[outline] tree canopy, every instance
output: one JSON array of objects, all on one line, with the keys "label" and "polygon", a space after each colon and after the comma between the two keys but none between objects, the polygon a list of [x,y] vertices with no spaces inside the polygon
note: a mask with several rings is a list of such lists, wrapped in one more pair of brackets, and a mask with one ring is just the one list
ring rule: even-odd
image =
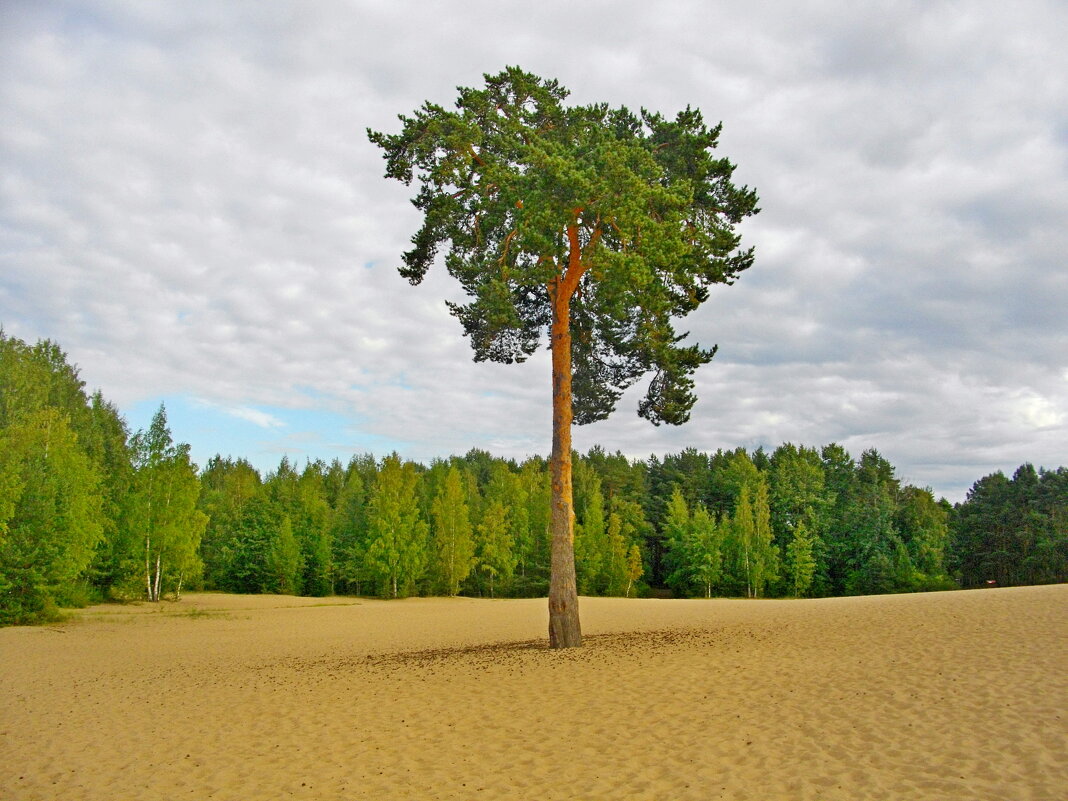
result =
[{"label": "tree canopy", "polygon": [[413,283],[419,283],[443,246],[445,266],[473,299],[449,306],[471,340],[476,360],[523,361],[536,350],[552,320],[551,293],[565,282],[571,291],[574,421],[580,424],[602,419],[612,411],[623,390],[649,371],[655,373],[638,413],[654,422],[684,423],[695,400],[691,374],[716,351],[682,343],[671,321],[696,309],[714,283],[730,283],[753,262],[753,249],[741,250],[735,225],[758,211],[755,191],[732,184],[733,163],[714,154],[721,126],[707,127],[699,110],[687,108],[672,118],[600,104],[566,107],[567,89],[511,66],[496,76],[487,75],[485,89],[460,88],[454,112],[428,101],[410,117],[402,115],[403,131],[394,135],[369,131],[371,141],[383,148],[389,177],[420,186],[413,202],[425,215],[400,272]]}]

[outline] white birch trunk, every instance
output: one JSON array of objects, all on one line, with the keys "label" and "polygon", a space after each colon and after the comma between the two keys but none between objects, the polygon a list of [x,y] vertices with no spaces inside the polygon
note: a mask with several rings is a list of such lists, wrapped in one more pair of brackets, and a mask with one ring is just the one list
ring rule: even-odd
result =
[{"label": "white birch trunk", "polygon": [[151,564],[150,561],[150,537],[146,535],[146,546],[145,567],[146,589],[146,593],[149,601],[154,600],[152,596]]},{"label": "white birch trunk", "polygon": [[157,554],[156,567],[154,586],[154,595],[152,600],[158,602],[160,599],[161,573],[161,553]]}]

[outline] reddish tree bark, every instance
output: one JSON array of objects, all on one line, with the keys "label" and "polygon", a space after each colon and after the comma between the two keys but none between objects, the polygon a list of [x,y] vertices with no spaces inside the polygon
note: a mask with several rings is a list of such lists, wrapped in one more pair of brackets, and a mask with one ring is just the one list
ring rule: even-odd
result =
[{"label": "reddish tree bark", "polygon": [[569,262],[566,271],[551,282],[549,291],[553,314],[550,335],[552,366],[553,431],[550,465],[551,487],[551,569],[549,595],[549,628],[550,648],[581,647],[582,640],[579,616],[574,553],[574,524],[571,447],[572,407],[572,362],[570,324],[570,303],[583,272],[577,225],[571,225],[567,231],[570,244]]}]

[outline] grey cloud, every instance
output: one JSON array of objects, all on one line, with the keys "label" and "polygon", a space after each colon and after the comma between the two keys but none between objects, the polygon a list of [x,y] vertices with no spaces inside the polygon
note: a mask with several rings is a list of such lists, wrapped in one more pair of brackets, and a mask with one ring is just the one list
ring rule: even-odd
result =
[{"label": "grey cloud", "polygon": [[549,448],[548,369],[543,352],[523,366],[477,365],[443,301],[461,293],[440,268],[414,289],[394,271],[419,221],[406,188],[383,179],[381,157],[365,138],[365,127],[390,130],[424,100],[451,104],[455,88],[512,63],[564,82],[576,102],[604,101],[671,112],[691,103],[723,123],[722,152],[738,163],[737,179],[758,188],[764,212],[744,225],[746,243],[757,246],[757,266],[679,325],[697,342],[721,345],[718,357],[697,374],[700,399],[688,426],[653,428],[633,414],[643,385],[627,393],[611,420],[575,431],[580,448],[596,443],[640,457],[677,449],[840,442],[855,450],[877,446],[912,480],[957,496],[984,472],[1028,461],[1062,464],[1068,393],[1064,217],[1068,216],[1065,55],[1057,35],[1068,15],[1058,3],[906,3],[875,9],[849,4],[562,3],[522,7],[483,1],[421,10],[386,2],[275,4],[12,3],[0,10],[0,159],[0,321],[12,335],[59,340],[93,384],[122,404],[180,392],[226,407],[321,408],[354,420],[352,432],[299,441],[281,432],[275,446],[307,449],[360,440],[403,443],[414,459],[484,447],[515,457]]}]

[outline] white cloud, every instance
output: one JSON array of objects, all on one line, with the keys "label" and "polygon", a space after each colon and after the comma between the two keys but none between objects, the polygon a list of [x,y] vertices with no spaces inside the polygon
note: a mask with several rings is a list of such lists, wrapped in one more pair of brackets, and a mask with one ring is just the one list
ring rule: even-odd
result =
[{"label": "white cloud", "polygon": [[543,353],[524,366],[476,365],[442,299],[461,293],[440,271],[413,289],[394,270],[419,220],[406,188],[382,178],[383,166],[364,129],[387,128],[426,99],[449,104],[455,88],[511,63],[563,81],[577,102],[603,101],[666,111],[693,104],[724,124],[722,151],[738,163],[737,179],[757,187],[764,212],[743,227],[758,262],[734,287],[722,289],[684,324],[701,343],[721,345],[719,356],[698,374],[699,403],[688,427],[655,429],[633,416],[639,390],[628,393],[613,419],[575,432],[580,448],[596,443],[637,456],[680,449],[837,440],[853,448],[878,447],[910,478],[956,496],[982,473],[1027,461],[1062,464],[1066,357],[1068,170],[1068,58],[1060,40],[1068,12],[1057,2],[906,3],[880,8],[835,3],[621,4],[444,4],[413,13],[401,3],[359,2],[304,4],[6,3],[0,9],[0,295],[0,321],[11,335],[60,341],[88,381],[123,406],[178,393],[201,398],[270,431],[281,432],[281,410],[314,408],[352,420],[353,441],[403,443],[415,459],[485,447],[509,456],[549,450],[548,370]]},{"label": "white cloud", "polygon": [[205,403],[205,404],[233,417],[249,422],[259,427],[267,429],[283,428],[287,425],[277,417],[269,413],[249,407],[242,406],[238,407],[229,407]]}]

